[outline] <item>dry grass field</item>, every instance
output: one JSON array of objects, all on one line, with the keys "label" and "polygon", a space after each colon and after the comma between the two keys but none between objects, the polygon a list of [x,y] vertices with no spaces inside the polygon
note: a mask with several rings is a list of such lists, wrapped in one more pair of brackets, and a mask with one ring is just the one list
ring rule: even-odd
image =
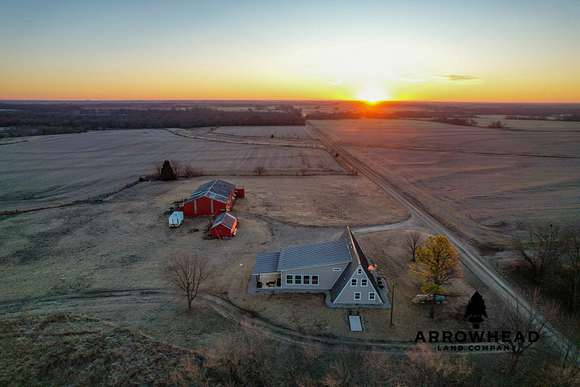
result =
[{"label": "dry grass field", "polygon": [[564,132],[580,132],[580,123],[571,121],[538,120],[527,120],[506,119],[506,115],[481,115],[474,119],[481,126],[487,126],[496,121],[501,121],[505,128],[504,130],[535,131]]},{"label": "dry grass field", "polygon": [[[365,253],[378,264],[381,275],[385,277],[390,284],[395,283],[396,289],[394,327],[390,327],[390,310],[357,308],[345,309],[333,309],[325,307],[323,295],[304,294],[261,295],[253,296],[243,293],[239,283],[232,283],[229,290],[229,297],[237,305],[253,312],[268,320],[301,332],[314,335],[354,337],[363,339],[413,341],[418,330],[446,329],[450,330],[471,328],[468,322],[463,321],[464,307],[476,288],[483,294],[489,309],[489,315],[493,316],[500,304],[493,294],[466,272],[464,277],[453,280],[447,290],[450,295],[448,302],[437,307],[435,321],[428,316],[430,305],[419,305],[411,303],[412,298],[419,293],[419,280],[410,271],[409,265],[410,261],[403,246],[407,231],[394,230],[357,236]],[[363,318],[366,330],[362,333],[350,332],[346,323],[348,312],[360,312]],[[244,264],[246,273],[249,277],[252,268]]]},{"label": "dry grass field", "polygon": [[[349,151],[375,168],[417,199],[436,216],[445,220],[447,224],[483,245],[489,244],[503,246],[509,243],[509,235],[517,231],[521,222],[556,221],[568,222],[580,216],[580,132],[571,132],[568,126],[547,131],[534,130],[514,131],[475,127],[466,127],[414,120],[345,120],[341,121],[313,121],[312,124],[339,140]],[[522,125],[533,127],[535,122],[521,121]]]},{"label": "dry grass field", "polygon": [[116,190],[144,175],[152,173],[154,164],[165,159],[177,160],[192,166],[195,170],[203,174],[240,175],[253,175],[258,167],[262,168],[264,174],[287,174],[291,175],[310,174],[342,173],[342,169],[325,150],[293,147],[276,147],[208,142],[180,137],[163,130],[128,130],[124,131],[109,131],[51,136],[30,137],[26,141],[2,145],[0,156],[0,210],[20,209],[50,205],[83,199]]},{"label": "dry grass field", "polygon": [[48,316],[38,316],[25,318],[0,320],[0,344],[2,348],[0,352],[0,385],[7,386],[67,385],[156,385],[168,383],[177,375],[184,374],[184,362],[194,358],[194,354],[187,350],[156,342],[147,337],[89,317],[66,314],[57,314]]},{"label": "dry grass field", "polygon": [[[94,288],[113,289],[123,287],[144,288],[163,287],[162,266],[173,253],[197,251],[207,253],[218,266],[229,267],[230,257],[246,254],[249,260],[265,248],[311,240],[323,240],[344,225],[396,223],[407,218],[406,212],[381,196],[377,188],[357,177],[346,176],[313,177],[239,177],[229,180],[246,188],[249,196],[236,202],[235,213],[240,216],[241,232],[236,238],[227,242],[203,240],[203,232],[209,223],[208,217],[188,220],[184,227],[174,230],[168,228],[165,212],[172,202],[187,196],[201,183],[210,179],[205,177],[171,183],[145,182],[120,193],[101,203],[54,209],[4,218],[0,222],[0,241],[3,247],[0,253],[0,262],[3,268],[0,278],[0,295],[5,300]],[[356,196],[357,185],[365,187],[369,196],[382,205],[382,211],[377,211],[364,200],[351,201],[350,206],[337,214],[336,208],[341,207],[346,195]],[[273,187],[282,188],[274,201]],[[293,210],[303,211],[294,219]],[[311,207],[311,211],[304,211],[305,204]],[[337,189],[341,189],[342,195],[337,195]]]},{"label": "dry grass field", "polygon": [[[409,259],[402,246],[407,230],[403,228],[358,235],[363,249],[378,264],[383,276],[396,285],[396,310],[393,327],[389,326],[389,310],[360,310],[366,329],[363,333],[349,333],[346,322],[347,309],[327,309],[321,295],[291,295],[251,296],[247,294],[248,279],[257,253],[300,244],[329,240],[339,234],[347,224],[359,226],[392,224],[407,221],[409,214],[364,177],[344,174],[330,155],[323,150],[214,142],[186,139],[161,130],[138,130],[29,138],[27,142],[2,146],[10,152],[3,154],[2,174],[8,177],[1,185],[2,206],[33,206],[63,202],[107,192],[150,170],[154,161],[165,158],[176,159],[212,170],[227,168],[235,171],[228,176],[206,176],[173,182],[143,182],[99,201],[0,218],[0,308],[2,319],[53,315],[62,313],[87,316],[139,331],[159,341],[194,349],[207,348],[240,330],[236,321],[213,310],[205,299],[197,300],[191,313],[186,312],[183,302],[169,287],[166,275],[167,261],[174,256],[194,253],[208,257],[213,273],[203,292],[221,297],[255,318],[302,333],[319,336],[402,341],[413,340],[417,330],[468,328],[462,317],[464,304],[475,288],[485,295],[491,316],[499,303],[470,273],[451,283],[449,303],[438,307],[435,321],[428,317],[429,306],[411,304],[410,299],[419,292],[418,281],[409,271]],[[247,197],[236,202],[234,213],[240,220],[239,234],[229,241],[208,240],[203,236],[209,222],[208,218],[188,219],[181,228],[170,230],[167,225],[167,209],[172,203],[189,195],[200,184],[215,177],[223,178],[246,188]],[[231,176],[260,165],[290,169],[306,167],[317,169],[331,174],[316,176]],[[372,147],[350,147],[361,152]]]},{"label": "dry grass field", "polygon": [[[238,201],[234,213],[240,217],[240,231],[237,237],[228,241],[206,240],[203,236],[208,223],[208,218],[188,219],[180,229],[170,230],[164,213],[171,202],[187,194],[207,177],[169,183],[153,182],[140,184],[113,196],[101,203],[54,209],[4,218],[0,222],[1,244],[0,304],[17,304],[12,310],[33,313],[82,313],[139,330],[160,340],[193,348],[208,344],[230,331],[233,323],[198,305],[194,315],[185,313],[179,298],[148,295],[150,291],[170,292],[165,275],[165,268],[170,257],[180,254],[197,253],[209,257],[214,274],[205,291],[228,298],[236,305],[275,324],[310,334],[332,336],[348,335],[345,320],[345,310],[331,310],[324,305],[322,297],[305,295],[260,297],[246,295],[248,278],[256,253],[298,244],[328,240],[340,233],[344,224],[375,224],[392,223],[406,219],[408,214],[387,200],[371,183],[357,176],[327,176],[323,177],[238,177],[230,180],[247,188],[247,197]],[[397,246],[397,233],[375,233],[360,237],[363,247],[384,268],[385,276],[401,282],[400,304],[407,304],[417,290],[415,279],[410,278],[406,265],[407,258]],[[356,337],[409,340],[416,330],[415,320],[423,321],[426,328],[434,323],[427,316],[425,307],[411,305],[400,308],[395,329],[385,329],[389,311],[363,311],[367,332]],[[460,281],[453,287],[461,296],[442,308],[436,324],[449,327],[464,323],[448,319],[471,291],[470,286]],[[360,190],[366,192],[364,197],[343,203],[349,197],[355,197]],[[69,298],[77,294],[96,294],[86,299]],[[121,297],[105,295],[113,291],[129,292]]]},{"label": "dry grass field", "polygon": [[245,137],[269,138],[273,135],[275,138],[294,139],[308,139],[310,138],[306,132],[304,126],[230,126],[226,127],[219,127],[213,132],[226,135]]}]

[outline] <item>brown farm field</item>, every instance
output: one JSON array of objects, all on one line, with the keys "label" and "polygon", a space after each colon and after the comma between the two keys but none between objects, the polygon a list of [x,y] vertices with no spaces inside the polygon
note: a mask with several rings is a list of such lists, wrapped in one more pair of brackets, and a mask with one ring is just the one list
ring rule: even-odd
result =
[{"label": "brown farm field", "polygon": [[367,120],[312,121],[311,124],[337,139],[351,153],[370,165],[412,196],[433,214],[450,226],[482,246],[507,247],[511,236],[518,231],[523,223],[544,221],[569,222],[580,217],[580,132],[571,132],[572,124],[561,126],[552,125],[550,130],[536,130],[534,121],[517,122],[531,130],[511,131],[477,127],[467,127],[423,121],[405,120]]},{"label": "brown farm field", "polygon": [[176,160],[188,165],[204,175],[254,175],[257,168],[261,168],[263,174],[301,175],[306,174],[340,174],[344,171],[329,154],[321,149],[293,147],[273,147],[262,145],[243,145],[203,141],[181,137],[160,129],[108,131],[50,136],[30,137],[23,141],[2,145],[0,156],[0,210],[22,209],[46,206],[80,200],[114,191],[135,180],[140,176],[153,173],[154,164],[165,159]]},{"label": "brown farm field", "polygon": [[[0,219],[1,266],[0,283],[0,309],[7,315],[61,313],[80,313],[138,330],[159,340],[192,348],[206,346],[235,330],[235,323],[214,312],[204,304],[196,304],[195,314],[185,313],[183,304],[167,285],[165,270],[169,257],[181,254],[196,253],[209,257],[214,275],[204,291],[226,299],[242,310],[268,322],[294,331],[315,335],[387,340],[411,340],[415,327],[410,321],[422,320],[426,326],[434,323],[426,315],[426,306],[401,307],[395,328],[387,329],[388,311],[362,311],[367,329],[362,335],[348,333],[345,322],[346,311],[327,309],[321,296],[304,295],[259,297],[246,295],[249,273],[257,253],[299,244],[323,241],[336,236],[346,224],[362,226],[407,223],[408,214],[362,176],[336,176],[276,177],[228,177],[232,182],[247,189],[247,197],[237,202],[234,212],[240,219],[240,233],[230,241],[206,240],[203,235],[209,221],[206,217],[189,220],[179,229],[169,230],[166,211],[170,203],[185,196],[210,176],[168,183],[146,182],[127,189],[100,202],[23,214]],[[397,236],[405,231],[394,231],[361,235],[361,242],[370,255],[385,268],[385,277],[400,282],[401,305],[406,304],[418,290],[416,280],[409,276],[406,256],[397,245]],[[460,280],[451,287],[459,296],[443,307],[436,323],[444,327],[465,324],[453,314],[475,286]]]},{"label": "brown farm field", "polygon": [[[256,332],[248,321],[258,321],[270,328],[257,332],[268,336],[268,329],[281,329],[310,337],[380,343],[412,342],[418,330],[441,329],[470,329],[463,319],[463,308],[475,288],[484,295],[491,317],[502,304],[493,293],[468,272],[450,284],[448,302],[438,307],[435,320],[428,317],[429,306],[410,303],[419,290],[418,280],[409,271],[409,258],[403,246],[408,230],[417,230],[426,235],[431,232],[364,176],[348,175],[325,149],[233,143],[186,138],[161,130],[131,130],[31,138],[26,141],[4,146],[2,173],[6,178],[0,187],[3,208],[65,203],[113,190],[150,171],[154,161],[170,157],[203,169],[209,175],[172,182],[145,181],[99,200],[0,218],[0,318],[45,318],[54,314],[79,315],[138,331],[159,342],[197,350],[209,347],[240,330]],[[517,161],[539,162],[540,157],[472,155],[468,144],[455,139],[463,128],[443,126],[442,133],[464,150],[456,155],[443,149],[437,134],[425,134],[434,144],[419,144],[411,139],[405,126],[416,121],[364,122],[313,122],[324,130],[338,137],[354,154],[402,182],[402,187],[429,199],[428,204],[448,212],[466,212],[468,230],[488,238],[512,227],[507,216],[519,217],[523,209],[505,204],[512,212],[493,211],[481,205],[464,209],[480,183],[489,190],[495,173],[507,173]],[[350,309],[361,313],[366,330],[362,333],[348,332],[346,321],[348,310],[326,308],[322,295],[248,295],[248,279],[257,253],[303,244],[328,240],[341,233],[345,225],[352,225],[364,251],[378,264],[381,274],[396,287],[394,326],[389,325],[389,310]],[[239,234],[228,242],[204,238],[209,218],[187,219],[180,229],[167,228],[167,210],[171,204],[188,196],[199,184],[219,177],[246,188],[246,198],[238,200],[233,212],[240,220]],[[180,298],[168,285],[166,270],[170,257],[193,253],[208,257],[213,275],[189,314]],[[252,175],[256,165],[292,173],[305,169],[317,175]],[[418,122],[415,135],[432,130],[433,123]],[[460,178],[475,180],[460,192]],[[430,151],[405,148],[420,146],[440,147]],[[478,168],[472,160],[478,156],[484,166]],[[559,159],[547,157],[541,160],[556,163]],[[225,169],[228,175],[210,174]],[[523,182],[513,173],[514,184]],[[498,182],[493,192],[503,192]],[[535,197],[525,190],[521,197]],[[567,158],[573,168],[577,159]],[[253,127],[251,136],[262,133]],[[226,303],[227,310],[221,309],[219,302]],[[543,190],[541,198],[550,199]],[[239,138],[250,138],[245,132]]]},{"label": "brown farm field", "polygon": [[310,139],[310,138],[305,130],[304,126],[229,126],[225,127],[219,127],[213,132],[226,135],[245,137],[250,137],[269,138],[273,135],[275,138],[294,139]]}]

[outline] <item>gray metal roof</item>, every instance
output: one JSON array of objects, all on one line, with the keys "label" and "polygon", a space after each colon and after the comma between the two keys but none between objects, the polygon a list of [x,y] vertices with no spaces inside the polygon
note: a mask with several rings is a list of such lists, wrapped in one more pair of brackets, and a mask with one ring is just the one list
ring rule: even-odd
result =
[{"label": "gray metal roof", "polygon": [[237,218],[227,212],[224,212],[215,217],[214,221],[212,223],[211,228],[213,228],[219,225],[223,225],[230,229],[232,229],[232,228],[234,224],[237,220]]},{"label": "gray metal roof", "polygon": [[280,257],[278,265],[278,271],[282,271],[300,268],[322,266],[346,262],[350,262],[352,258],[348,243],[347,233],[344,233],[339,239],[332,241],[314,244],[290,247],[284,250],[280,253]]},{"label": "gray metal roof", "polygon": [[351,262],[343,271],[340,276],[334,284],[330,290],[331,301],[334,302],[342,290],[348,283],[355,272],[358,266],[358,262]]},{"label": "gray metal roof", "polygon": [[197,199],[203,197],[207,197],[214,200],[226,203],[230,196],[235,190],[235,185],[225,181],[221,180],[212,180],[212,181],[205,183],[200,186],[194,191],[190,197],[190,199]]},{"label": "gray metal roof", "polygon": [[277,272],[278,263],[280,255],[280,252],[270,252],[268,253],[262,253],[257,255],[255,264],[251,274],[273,273]]},{"label": "gray metal roof", "polygon": [[384,303],[385,301],[380,294],[378,285],[374,276],[368,269],[369,263],[368,259],[364,253],[358,242],[354,237],[349,227],[347,230],[343,236],[348,237],[348,244],[352,252],[354,259],[346,268],[330,290],[331,301],[334,302],[344,287],[348,285],[348,283],[358,267],[360,265],[366,274],[370,281],[371,285],[374,289],[378,298]]}]

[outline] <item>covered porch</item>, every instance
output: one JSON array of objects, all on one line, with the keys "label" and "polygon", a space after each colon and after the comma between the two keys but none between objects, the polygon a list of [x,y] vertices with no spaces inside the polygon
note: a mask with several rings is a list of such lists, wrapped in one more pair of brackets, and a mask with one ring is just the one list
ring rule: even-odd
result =
[{"label": "covered porch", "polygon": [[254,278],[256,289],[273,289],[281,287],[281,273],[261,273],[251,276]]}]

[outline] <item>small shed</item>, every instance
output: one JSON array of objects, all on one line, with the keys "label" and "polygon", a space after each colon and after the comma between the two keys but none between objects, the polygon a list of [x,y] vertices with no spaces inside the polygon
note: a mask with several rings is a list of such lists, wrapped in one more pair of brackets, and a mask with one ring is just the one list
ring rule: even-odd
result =
[{"label": "small shed", "polygon": [[236,235],[238,226],[238,219],[234,216],[227,212],[225,212],[215,217],[210,228],[209,232],[212,237],[220,239],[225,239],[233,237]]},{"label": "small shed", "polygon": [[236,186],[235,191],[236,198],[242,199],[245,198],[245,188],[241,187],[237,187]]},{"label": "small shed", "polygon": [[174,211],[169,217],[168,223],[170,228],[174,228],[178,227],[182,224],[184,219],[184,215],[182,211]]}]

